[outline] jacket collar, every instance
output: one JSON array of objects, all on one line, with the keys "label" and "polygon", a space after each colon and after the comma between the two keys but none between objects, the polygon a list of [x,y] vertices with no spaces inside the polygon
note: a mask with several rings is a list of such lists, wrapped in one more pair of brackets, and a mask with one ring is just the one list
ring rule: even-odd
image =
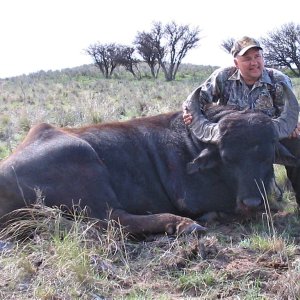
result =
[{"label": "jacket collar", "polygon": [[[268,72],[266,68],[264,68],[262,74],[261,78],[257,81],[262,84],[264,83],[268,84],[273,85],[272,81]],[[240,70],[238,69],[236,69],[234,73],[227,79],[230,80],[242,81],[241,76]]]}]

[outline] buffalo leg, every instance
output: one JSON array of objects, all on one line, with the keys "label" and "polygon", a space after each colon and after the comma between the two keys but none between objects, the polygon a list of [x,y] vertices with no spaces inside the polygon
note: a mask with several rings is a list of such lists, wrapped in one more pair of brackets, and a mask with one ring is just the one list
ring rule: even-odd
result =
[{"label": "buffalo leg", "polygon": [[[296,199],[299,206],[300,206],[300,167],[298,166],[293,167],[291,166],[286,166],[287,177],[288,177],[294,190]],[[300,139],[299,137],[297,138],[288,138],[281,141],[282,144],[298,159],[300,159]]]},{"label": "buffalo leg", "polygon": [[173,214],[167,213],[147,215],[136,215],[128,213],[126,211],[119,209],[112,211],[111,218],[117,221],[123,226],[124,226],[125,230],[134,235],[147,234],[162,233],[166,233],[170,235],[175,234],[188,234],[194,232],[203,232],[207,229],[194,221],[188,218],[178,216]]}]

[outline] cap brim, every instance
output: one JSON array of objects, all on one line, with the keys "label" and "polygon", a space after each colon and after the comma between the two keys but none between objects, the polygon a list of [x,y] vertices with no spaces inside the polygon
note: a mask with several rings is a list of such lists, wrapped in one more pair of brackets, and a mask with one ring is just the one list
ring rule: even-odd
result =
[{"label": "cap brim", "polygon": [[250,45],[244,48],[238,53],[237,54],[237,55],[241,56],[245,54],[249,49],[253,48],[257,48],[261,50],[263,50],[262,48],[256,45]]}]

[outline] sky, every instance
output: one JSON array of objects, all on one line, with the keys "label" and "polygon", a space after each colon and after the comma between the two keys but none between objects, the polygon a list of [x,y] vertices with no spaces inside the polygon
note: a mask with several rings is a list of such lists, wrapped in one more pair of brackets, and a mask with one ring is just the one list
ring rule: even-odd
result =
[{"label": "sky", "polygon": [[290,22],[300,23],[298,0],[285,0],[280,3],[269,0],[255,0],[243,2],[240,0],[132,0],[0,0],[0,79],[40,71],[59,70],[93,63],[92,58],[85,53],[88,46],[97,42],[103,43],[114,43],[132,46],[133,41],[137,33],[144,31],[149,32],[154,22],[161,22],[165,24],[174,21],[179,25],[188,25],[193,28],[199,27],[201,39],[197,48],[189,51],[182,62],[203,65],[226,66],[232,64],[232,57],[220,48],[220,43],[228,38],[238,38],[244,35],[260,38]]}]

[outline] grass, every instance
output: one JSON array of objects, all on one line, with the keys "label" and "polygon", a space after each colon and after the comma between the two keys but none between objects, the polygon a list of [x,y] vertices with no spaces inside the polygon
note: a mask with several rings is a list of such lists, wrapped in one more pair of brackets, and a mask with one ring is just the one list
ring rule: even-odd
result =
[{"label": "grass", "polygon": [[181,290],[186,294],[192,293],[194,295],[199,297],[203,295],[203,293],[207,293],[207,291],[211,290],[213,286],[219,283],[222,283],[222,276],[218,276],[214,270],[209,267],[205,269],[197,271],[198,270],[186,270],[178,275],[178,285]]},{"label": "grass", "polygon": [[[86,220],[84,210],[72,219],[59,208],[48,208],[43,206],[41,197],[38,192],[39,204],[31,209],[19,211],[23,220],[17,218],[2,232],[0,262],[0,299],[40,299],[44,300],[107,299],[300,299],[300,233],[300,223],[293,194],[286,179],[285,169],[280,166],[275,166],[277,182],[284,191],[280,213],[274,214],[267,211],[264,217],[248,221],[242,220],[231,223],[216,223],[209,225],[208,234],[201,236],[149,236],[144,240],[135,240],[127,236],[120,226],[111,226],[105,231],[100,233],[94,229],[92,220]],[[85,124],[127,119],[180,109],[184,99],[215,68],[185,65],[174,82],[155,81],[151,79],[134,80],[119,73],[112,80],[105,80],[90,66],[58,72],[43,72],[2,80],[0,102],[2,113],[0,117],[0,159],[6,157],[24,137],[31,126],[41,121],[63,126],[81,126]],[[300,79],[293,79],[296,93],[300,97]]]},{"label": "grass", "polygon": [[[243,299],[276,299],[278,291],[273,286],[287,283],[285,278],[290,277],[295,283],[288,286],[280,292],[284,297],[293,289],[293,293],[299,298],[299,286],[297,281],[300,265],[298,256],[300,252],[297,236],[289,233],[286,239],[286,227],[290,221],[289,217],[274,218],[274,225],[279,233],[274,237],[262,232],[257,232],[253,227],[258,221],[236,226],[229,224],[218,224],[204,236],[197,237],[192,235],[179,237],[153,236],[141,241],[132,240],[117,226],[109,226],[108,230],[99,234],[84,217],[79,217],[74,221],[65,218],[59,209],[39,206],[37,210],[27,211],[31,217],[26,220],[35,219],[39,225],[36,231],[30,222],[14,220],[14,233],[20,232],[22,237],[26,231],[30,239],[16,241],[14,239],[0,257],[0,299],[54,299],[91,299],[97,295],[102,299],[189,299],[193,297],[208,299],[239,297]],[[227,235],[229,230],[231,239],[226,240],[219,234]],[[36,218],[31,218],[35,213],[39,213]]]}]

